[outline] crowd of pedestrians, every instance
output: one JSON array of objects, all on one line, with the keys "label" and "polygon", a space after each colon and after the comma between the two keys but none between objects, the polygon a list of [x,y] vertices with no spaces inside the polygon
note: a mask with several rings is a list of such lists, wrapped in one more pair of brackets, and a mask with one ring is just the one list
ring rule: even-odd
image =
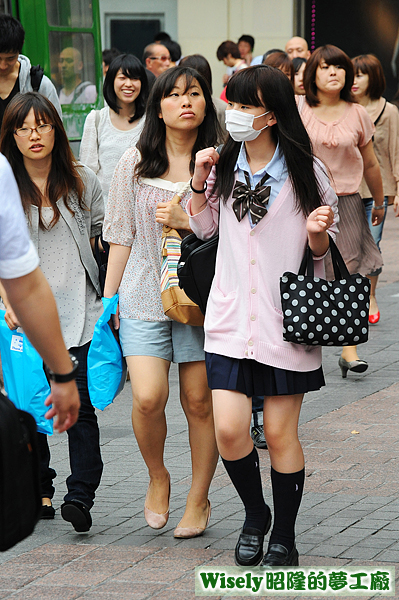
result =
[{"label": "crowd of pedestrians", "polygon": [[[208,492],[219,455],[246,511],[235,552],[236,565],[272,567],[299,564],[294,531],[305,482],[305,461],[298,435],[298,422],[304,394],[324,386],[321,347],[284,342],[279,281],[285,271],[297,273],[307,244],[313,254],[315,275],[334,279],[328,248],[330,235],[335,240],[350,273],[360,273],[371,278],[370,324],[381,319],[375,292],[383,261],[379,245],[389,204],[399,211],[399,110],[384,99],[385,80],[380,62],[371,54],[350,59],[341,49],[329,44],[310,53],[306,40],[294,36],[283,49],[273,48],[254,56],[255,39],[249,34],[219,44],[215,56],[227,66],[220,98],[214,94],[210,62],[201,53],[181,57],[181,47],[162,31],[145,47],[142,60],[114,49],[103,51],[105,108],[87,115],[78,160],[72,154],[62,122],[58,96],[52,82],[44,75],[36,91],[30,80],[30,60],[22,55],[23,29],[13,17],[0,17],[0,146],[1,156],[0,175],[16,180],[30,237],[31,270],[37,269],[37,256],[56,301],[65,345],[79,365],[76,381],[80,399],[79,419],[60,412],[61,400],[55,403],[61,430],[68,426],[70,473],[61,514],[79,533],[92,526],[91,510],[103,471],[98,426],[87,383],[87,356],[96,322],[102,311],[101,295],[108,299],[119,293],[119,306],[114,321],[131,380],[133,429],[150,478],[143,510],[147,524],[156,530],[166,526],[173,486],[164,458],[167,430],[165,408],[169,393],[168,375],[171,363],[178,363],[181,406],[187,419],[192,465],[192,480],[183,515],[173,534],[178,539],[203,535],[212,516]],[[184,324],[165,317],[161,297],[161,233],[164,225],[178,230],[183,238],[191,230],[203,241],[219,233],[215,271],[203,327]],[[43,518],[53,519],[54,472],[46,436],[39,433]],[[22,325],[36,335],[11,285],[3,282],[1,294],[10,330]],[[274,511],[264,501],[257,448],[269,448]],[[367,370],[356,346],[344,346],[339,361],[342,377]],[[93,250],[95,239],[108,254],[107,274],[102,295]],[[70,413],[76,412],[76,398],[71,399]],[[271,529],[266,554],[263,539]],[[57,370],[57,363],[46,355],[45,360]]]}]

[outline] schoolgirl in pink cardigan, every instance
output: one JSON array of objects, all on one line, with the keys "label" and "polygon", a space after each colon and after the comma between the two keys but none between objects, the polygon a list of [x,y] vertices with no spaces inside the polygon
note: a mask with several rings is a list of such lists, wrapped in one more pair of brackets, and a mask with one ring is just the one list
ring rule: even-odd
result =
[{"label": "schoolgirl in pink cardigan", "polygon": [[[226,126],[230,136],[219,156],[213,147],[197,152],[195,170],[191,183],[193,195],[187,206],[191,228],[201,239],[207,239],[219,229],[219,243],[215,275],[208,302],[205,323],[205,345],[208,382],[212,392],[217,445],[227,471],[245,507],[246,517],[235,551],[236,564],[247,566],[262,564],[265,568],[298,564],[294,528],[304,483],[304,457],[298,437],[298,421],[303,395],[324,385],[320,349],[283,342],[279,278],[286,270],[297,271],[308,242],[314,255],[316,272],[323,277],[323,257],[328,248],[328,232],[335,233],[337,198],[321,165],[314,161],[308,136],[299,116],[289,80],[279,70],[266,66],[256,66],[239,72],[232,77],[227,86]],[[264,429],[270,455],[274,508],[274,522],[267,553],[263,556],[264,537],[271,525],[271,512],[263,498],[258,455],[250,436],[251,400],[252,395],[264,396]]]}]

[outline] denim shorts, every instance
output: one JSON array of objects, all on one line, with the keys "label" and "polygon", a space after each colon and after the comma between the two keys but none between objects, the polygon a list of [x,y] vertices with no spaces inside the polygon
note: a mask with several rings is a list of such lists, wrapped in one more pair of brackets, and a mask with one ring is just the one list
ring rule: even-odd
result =
[{"label": "denim shorts", "polygon": [[176,363],[192,362],[205,360],[204,345],[204,332],[202,327],[186,325],[175,321],[144,321],[133,319],[120,319],[120,342],[124,356],[152,356]]}]

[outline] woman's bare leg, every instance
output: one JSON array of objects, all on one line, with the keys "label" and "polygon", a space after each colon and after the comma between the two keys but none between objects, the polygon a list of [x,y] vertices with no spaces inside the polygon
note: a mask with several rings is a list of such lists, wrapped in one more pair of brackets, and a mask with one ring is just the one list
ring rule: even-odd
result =
[{"label": "woman's bare leg", "polygon": [[188,422],[189,440],[191,450],[192,470],[192,484],[187,499],[185,512],[178,527],[205,527],[208,514],[208,497],[209,487],[217,464],[218,456],[215,438],[211,394],[207,384],[206,370],[204,361],[179,364],[180,396],[181,404]]},{"label": "woman's bare leg", "polygon": [[303,394],[293,395],[266,397],[264,407],[264,431],[268,446],[272,468],[281,473],[291,473],[299,471],[304,468],[304,458],[302,448],[298,436],[298,421],[303,398]]},{"label": "woman's bare leg", "polygon": [[145,356],[131,356],[126,358],[131,379],[133,400],[132,419],[133,429],[143,458],[147,466],[150,478],[150,485],[146,501],[147,508],[156,513],[163,514],[168,510],[169,484],[169,475],[164,463],[163,456],[167,429],[166,425],[165,408],[169,393],[168,378],[170,363],[163,359]]},{"label": "woman's bare leg", "polygon": [[370,286],[370,300],[369,315],[373,315],[377,314],[379,310],[376,298],[376,291],[378,280],[379,275],[374,275],[376,276],[368,276],[371,285]]}]

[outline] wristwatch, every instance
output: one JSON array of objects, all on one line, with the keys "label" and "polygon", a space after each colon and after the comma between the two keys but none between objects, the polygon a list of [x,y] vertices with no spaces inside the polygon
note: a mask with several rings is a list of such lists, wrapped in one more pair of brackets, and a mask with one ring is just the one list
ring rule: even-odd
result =
[{"label": "wristwatch", "polygon": [[76,379],[79,367],[79,363],[76,357],[69,353],[70,358],[73,366],[72,370],[68,373],[62,374],[55,373],[45,365],[45,370],[48,378],[53,381],[57,383],[65,383]]}]

